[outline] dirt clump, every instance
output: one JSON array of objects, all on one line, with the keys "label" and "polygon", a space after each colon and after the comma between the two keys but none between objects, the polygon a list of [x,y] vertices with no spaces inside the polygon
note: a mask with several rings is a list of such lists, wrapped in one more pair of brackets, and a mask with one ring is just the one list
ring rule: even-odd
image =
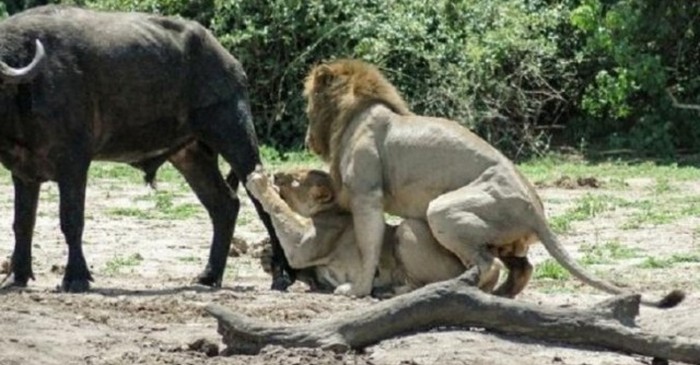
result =
[{"label": "dirt clump", "polygon": [[219,353],[219,348],[218,344],[213,342],[210,340],[204,338],[200,338],[189,344],[188,345],[188,350],[204,353],[206,356],[211,357],[217,356]]},{"label": "dirt clump", "polygon": [[552,182],[540,181],[535,184],[538,188],[553,187],[567,189],[592,188],[595,189],[601,188],[603,184],[600,180],[595,177],[590,176],[588,177],[578,177],[574,178],[565,174]]},{"label": "dirt clump", "polygon": [[229,253],[229,257],[239,257],[248,253],[249,247],[248,243],[244,238],[234,236],[231,243],[231,247]]},{"label": "dirt clump", "polygon": [[285,359],[287,365],[305,365],[309,364],[322,365],[371,365],[372,363],[363,356],[357,356],[352,352],[341,354],[316,348],[287,348],[272,345],[264,347],[259,355],[262,363],[278,364],[280,359]]}]

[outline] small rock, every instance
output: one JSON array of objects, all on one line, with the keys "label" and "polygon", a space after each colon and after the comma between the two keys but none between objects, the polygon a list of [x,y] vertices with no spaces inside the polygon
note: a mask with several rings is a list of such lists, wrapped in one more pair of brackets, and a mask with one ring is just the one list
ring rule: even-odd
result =
[{"label": "small rock", "polygon": [[601,188],[601,183],[597,178],[593,177],[579,177],[577,180],[577,185],[581,187]]},{"label": "small rock", "polygon": [[30,295],[29,298],[34,301],[38,303],[39,303],[43,301],[45,299],[38,295]]},{"label": "small rock", "polygon": [[50,271],[51,273],[56,274],[63,275],[65,272],[65,265],[59,265],[55,264],[51,266]]}]

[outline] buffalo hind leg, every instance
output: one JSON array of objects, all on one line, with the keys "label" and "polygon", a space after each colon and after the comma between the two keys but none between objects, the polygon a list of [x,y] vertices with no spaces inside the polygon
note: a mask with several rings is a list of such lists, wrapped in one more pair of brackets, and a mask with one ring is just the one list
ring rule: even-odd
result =
[{"label": "buffalo hind leg", "polygon": [[68,261],[61,287],[64,292],[86,292],[89,288],[89,282],[93,280],[86,263],[82,248],[82,237],[84,225],[85,194],[89,161],[78,158],[66,160],[71,162],[66,164],[61,170],[63,174],[58,178],[59,197],[60,225],[68,247]]},{"label": "buffalo hind leg", "polygon": [[[194,110],[189,114],[189,120],[193,130],[198,137],[223,157],[230,164],[232,171],[228,177],[229,183],[235,186],[239,179],[244,182],[246,177],[261,163],[259,153],[258,144],[253,125],[252,117],[246,97],[242,96],[225,102]],[[273,254],[272,268],[273,272],[273,279],[272,288],[278,290],[284,290],[293,283],[294,273],[287,261],[268,215],[262,208],[258,201],[248,194],[253,202],[257,212],[265,226],[271,239]]]},{"label": "buffalo hind leg", "polygon": [[171,156],[169,160],[183,176],[209,214],[213,227],[213,236],[209,254],[209,259],[204,271],[197,278],[198,283],[209,286],[220,287],[221,285],[232,238],[236,219],[240,208],[240,203],[236,195],[232,192],[218,169],[217,156],[214,152],[199,142],[194,142]]},{"label": "buffalo hind leg", "polygon": [[33,232],[35,225],[40,187],[40,183],[33,181],[26,181],[14,175],[12,177],[15,192],[14,203],[14,218],[13,229],[15,236],[15,246],[11,261],[11,265],[13,277],[12,286],[25,287],[30,278],[34,280],[31,259],[31,251]]}]

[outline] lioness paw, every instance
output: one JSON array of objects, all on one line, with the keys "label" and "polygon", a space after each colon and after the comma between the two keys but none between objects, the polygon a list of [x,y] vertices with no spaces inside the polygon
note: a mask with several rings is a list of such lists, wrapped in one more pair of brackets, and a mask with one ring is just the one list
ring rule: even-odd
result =
[{"label": "lioness paw", "polygon": [[492,292],[498,281],[500,274],[501,270],[505,267],[501,260],[497,258],[495,258],[489,269],[484,271],[485,272],[480,272],[480,280],[478,286],[481,289],[487,292]]},{"label": "lioness paw", "polygon": [[352,285],[351,283],[340,284],[334,291],[334,294],[339,295],[343,295],[349,297],[356,298],[360,298],[365,297],[371,295],[371,286],[369,290],[364,290],[360,288],[360,287],[356,285]]},{"label": "lioness paw", "polygon": [[333,293],[337,295],[342,295],[346,296],[351,297],[353,296],[352,291],[352,284],[348,283],[347,283],[337,286]]},{"label": "lioness paw", "polygon": [[256,198],[260,198],[261,195],[268,189],[269,185],[269,180],[266,174],[257,168],[253,173],[249,174],[246,183],[246,187]]}]

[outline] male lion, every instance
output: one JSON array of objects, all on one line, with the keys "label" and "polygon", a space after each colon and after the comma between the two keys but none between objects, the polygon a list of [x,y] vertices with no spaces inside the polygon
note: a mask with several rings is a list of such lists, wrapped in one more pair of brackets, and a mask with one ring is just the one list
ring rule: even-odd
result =
[{"label": "male lion", "polygon": [[[331,179],[327,173],[317,170],[300,169],[295,171],[278,173],[274,176],[274,187],[270,185],[266,176],[258,171],[250,175],[246,186],[270,215],[285,253],[292,267],[298,269],[313,269],[316,282],[322,289],[342,292],[361,275],[361,255],[355,239],[352,215],[337,205]],[[373,281],[373,292],[388,295],[403,293],[427,284],[455,277],[464,272],[465,266],[453,255],[435,241],[427,224],[423,220],[407,219],[397,226],[386,225],[378,268]],[[514,297],[526,286],[532,271],[527,259],[517,258],[515,265],[506,265],[511,269],[505,284],[499,287],[503,296]],[[486,286],[485,290],[492,291],[495,281]]]},{"label": "male lion", "polygon": [[[524,178],[511,161],[482,139],[454,121],[438,118],[414,115],[394,87],[374,66],[358,60],[339,60],[314,67],[307,76],[304,87],[309,121],[306,139],[308,147],[330,164],[330,171],[338,196],[338,204],[352,212],[357,243],[362,256],[362,273],[347,291],[347,295],[362,296],[369,294],[380,255],[385,228],[383,211],[402,217],[427,221],[434,236],[441,245],[454,254],[466,265],[474,261],[480,273],[480,287],[492,281],[500,264],[489,249],[523,239],[529,242],[531,236],[541,240],[550,254],[563,266],[584,282],[610,293],[618,294],[628,292],[594,276],[583,269],[565,250],[547,224],[541,204],[533,186]],[[683,291],[674,291],[659,302],[643,300],[643,304],[666,307],[676,305],[684,296]]]}]

